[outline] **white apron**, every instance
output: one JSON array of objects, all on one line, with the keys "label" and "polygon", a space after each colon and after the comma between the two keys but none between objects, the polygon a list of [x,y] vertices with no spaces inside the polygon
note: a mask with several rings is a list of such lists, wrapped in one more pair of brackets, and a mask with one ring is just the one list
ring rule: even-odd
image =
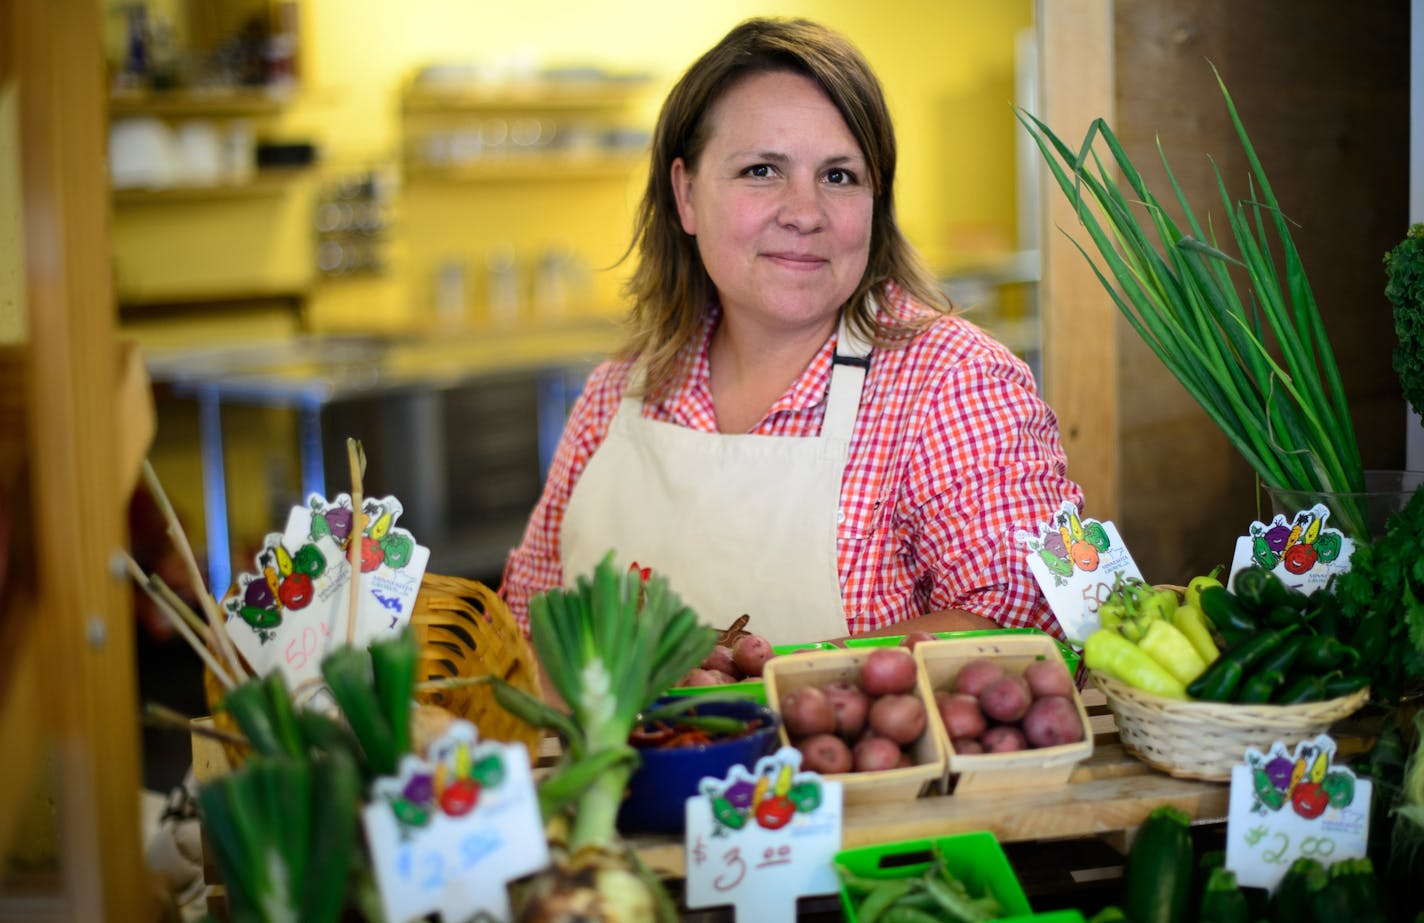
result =
[{"label": "white apron", "polygon": [[701,623],[725,628],[743,612],[751,616],[747,629],[768,639],[774,645],[820,641],[847,635],[837,564],[837,524],[842,478],[871,348],[842,321],[821,432],[816,438],[708,433],[641,417],[641,398],[624,397],[605,438],[574,487],[561,527],[561,561],[566,584],[591,571],[611,548],[622,567],[634,562],[667,576],[673,590],[698,613]]}]

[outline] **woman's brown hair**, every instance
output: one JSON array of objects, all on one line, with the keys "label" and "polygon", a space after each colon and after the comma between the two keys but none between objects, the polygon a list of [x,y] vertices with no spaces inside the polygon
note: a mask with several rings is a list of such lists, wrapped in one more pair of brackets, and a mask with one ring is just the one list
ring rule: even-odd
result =
[{"label": "woman's brown hair", "polygon": [[704,269],[694,238],[682,231],[671,181],[671,165],[679,157],[694,171],[709,138],[708,112],[739,79],[751,73],[789,71],[816,81],[839,111],[866,158],[874,200],[869,258],[862,280],[843,307],[856,330],[883,347],[905,342],[932,317],[890,319],[888,323],[877,321],[870,295],[893,280],[912,298],[943,313],[951,309],[932,276],[898,228],[894,212],[893,185],[897,153],[892,123],[879,81],[861,54],[842,35],[806,19],[753,18],[740,23],[689,67],[665,99],[652,138],[648,182],[636,215],[630,254],[636,251],[638,262],[624,290],[631,301],[628,338],[619,353],[625,357],[640,356],[646,364],[645,392],[662,397],[680,374],[707,310],[715,298],[715,287]]}]

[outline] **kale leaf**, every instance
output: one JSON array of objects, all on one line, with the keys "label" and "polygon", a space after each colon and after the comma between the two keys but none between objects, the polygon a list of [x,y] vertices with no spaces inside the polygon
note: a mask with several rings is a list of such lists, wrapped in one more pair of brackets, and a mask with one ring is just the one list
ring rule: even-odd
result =
[{"label": "kale leaf", "polygon": [[1424,416],[1424,222],[1412,225],[1405,238],[1383,257],[1387,279],[1385,294],[1392,305],[1398,342],[1393,353],[1393,366],[1402,384],[1404,397],[1416,414]]}]

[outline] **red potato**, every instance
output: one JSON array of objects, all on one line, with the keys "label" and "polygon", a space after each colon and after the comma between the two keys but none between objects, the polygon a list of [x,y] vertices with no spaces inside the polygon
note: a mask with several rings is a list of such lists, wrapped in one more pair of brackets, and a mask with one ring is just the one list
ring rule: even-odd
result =
[{"label": "red potato", "polygon": [[865,727],[871,699],[854,683],[848,680],[837,680],[820,687],[829,702],[835,715],[835,733],[847,739],[852,739],[859,735]]},{"label": "red potato", "polygon": [[1077,742],[1083,740],[1085,732],[1081,718],[1071,699],[1058,695],[1050,695],[1034,700],[1022,720],[1023,733],[1030,746],[1037,748]]},{"label": "red potato", "polygon": [[966,737],[964,738],[956,738],[951,741],[952,748],[956,754],[966,755],[971,754],[981,754],[985,752],[984,747],[977,738]]},{"label": "red potato", "polygon": [[986,730],[987,722],[976,697],[963,693],[956,693],[940,690],[935,693],[935,700],[943,725],[951,738],[976,738]]},{"label": "red potato", "polygon": [[902,753],[900,747],[894,742],[884,737],[872,737],[857,743],[852,752],[853,766],[855,772],[888,770],[898,766]]},{"label": "red potato", "polygon": [[802,766],[804,770],[825,774],[833,774],[851,772],[853,765],[852,752],[845,742],[833,734],[823,733],[811,736],[799,742],[796,746],[802,755]]},{"label": "red potato", "polygon": [[1006,672],[1003,666],[996,661],[986,658],[979,658],[967,662],[960,670],[955,678],[952,691],[977,696],[992,682],[1004,676]]},{"label": "red potato", "polygon": [[917,668],[912,652],[902,647],[873,648],[861,665],[860,685],[869,696],[881,696],[907,693],[916,686]]},{"label": "red potato", "polygon": [[1071,698],[1075,690],[1073,679],[1064,663],[1055,659],[1034,660],[1024,668],[1023,674],[1035,699],[1047,696],[1059,696]]},{"label": "red potato", "polygon": [[924,733],[928,719],[924,703],[916,696],[901,694],[880,696],[872,702],[868,717],[869,725],[876,733],[901,745],[912,743]]},{"label": "red potato", "polygon": [[702,669],[718,671],[725,674],[736,676],[740,676],[741,672],[734,661],[732,648],[720,644],[715,646],[704,659],[700,665]]},{"label": "red potato", "polygon": [[912,631],[903,636],[900,646],[912,650],[917,644],[922,642],[938,640],[933,633],[922,631]]},{"label": "red potato", "polygon": [[1027,742],[1022,732],[1018,727],[1011,725],[998,725],[988,729],[980,738],[980,743],[986,753],[994,753],[1015,752],[1027,749]]},{"label": "red potato", "polygon": [[682,687],[692,687],[718,685],[723,684],[722,674],[699,667],[691,670],[677,684]]},{"label": "red potato", "polygon": [[980,707],[988,718],[1001,723],[1011,723],[1019,721],[1027,711],[1032,701],[1032,694],[1027,682],[1022,676],[1009,674],[1001,677],[983,688],[978,697]]},{"label": "red potato", "polygon": [[781,717],[788,734],[793,738],[804,738],[816,735],[833,733],[836,726],[835,712],[822,690],[816,687],[809,686],[794,690],[782,697],[780,704]]},{"label": "red potato", "polygon": [[731,655],[737,668],[747,677],[762,677],[765,664],[774,654],[771,644],[763,637],[754,634],[742,637],[734,645]]}]

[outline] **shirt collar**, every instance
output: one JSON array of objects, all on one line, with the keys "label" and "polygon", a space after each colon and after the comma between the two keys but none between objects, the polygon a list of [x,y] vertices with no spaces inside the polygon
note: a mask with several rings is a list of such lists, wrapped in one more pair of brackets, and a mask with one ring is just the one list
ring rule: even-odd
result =
[{"label": "shirt collar", "polygon": [[[699,345],[692,357],[687,378],[663,408],[677,422],[688,426],[698,419],[716,420],[710,389],[710,368],[708,352],[712,337],[721,318],[721,309],[713,305],[706,314]],[[839,332],[838,327],[820,348],[804,370],[781,397],[772,404],[763,420],[775,414],[810,410],[824,402],[828,391],[833,359]]]}]

